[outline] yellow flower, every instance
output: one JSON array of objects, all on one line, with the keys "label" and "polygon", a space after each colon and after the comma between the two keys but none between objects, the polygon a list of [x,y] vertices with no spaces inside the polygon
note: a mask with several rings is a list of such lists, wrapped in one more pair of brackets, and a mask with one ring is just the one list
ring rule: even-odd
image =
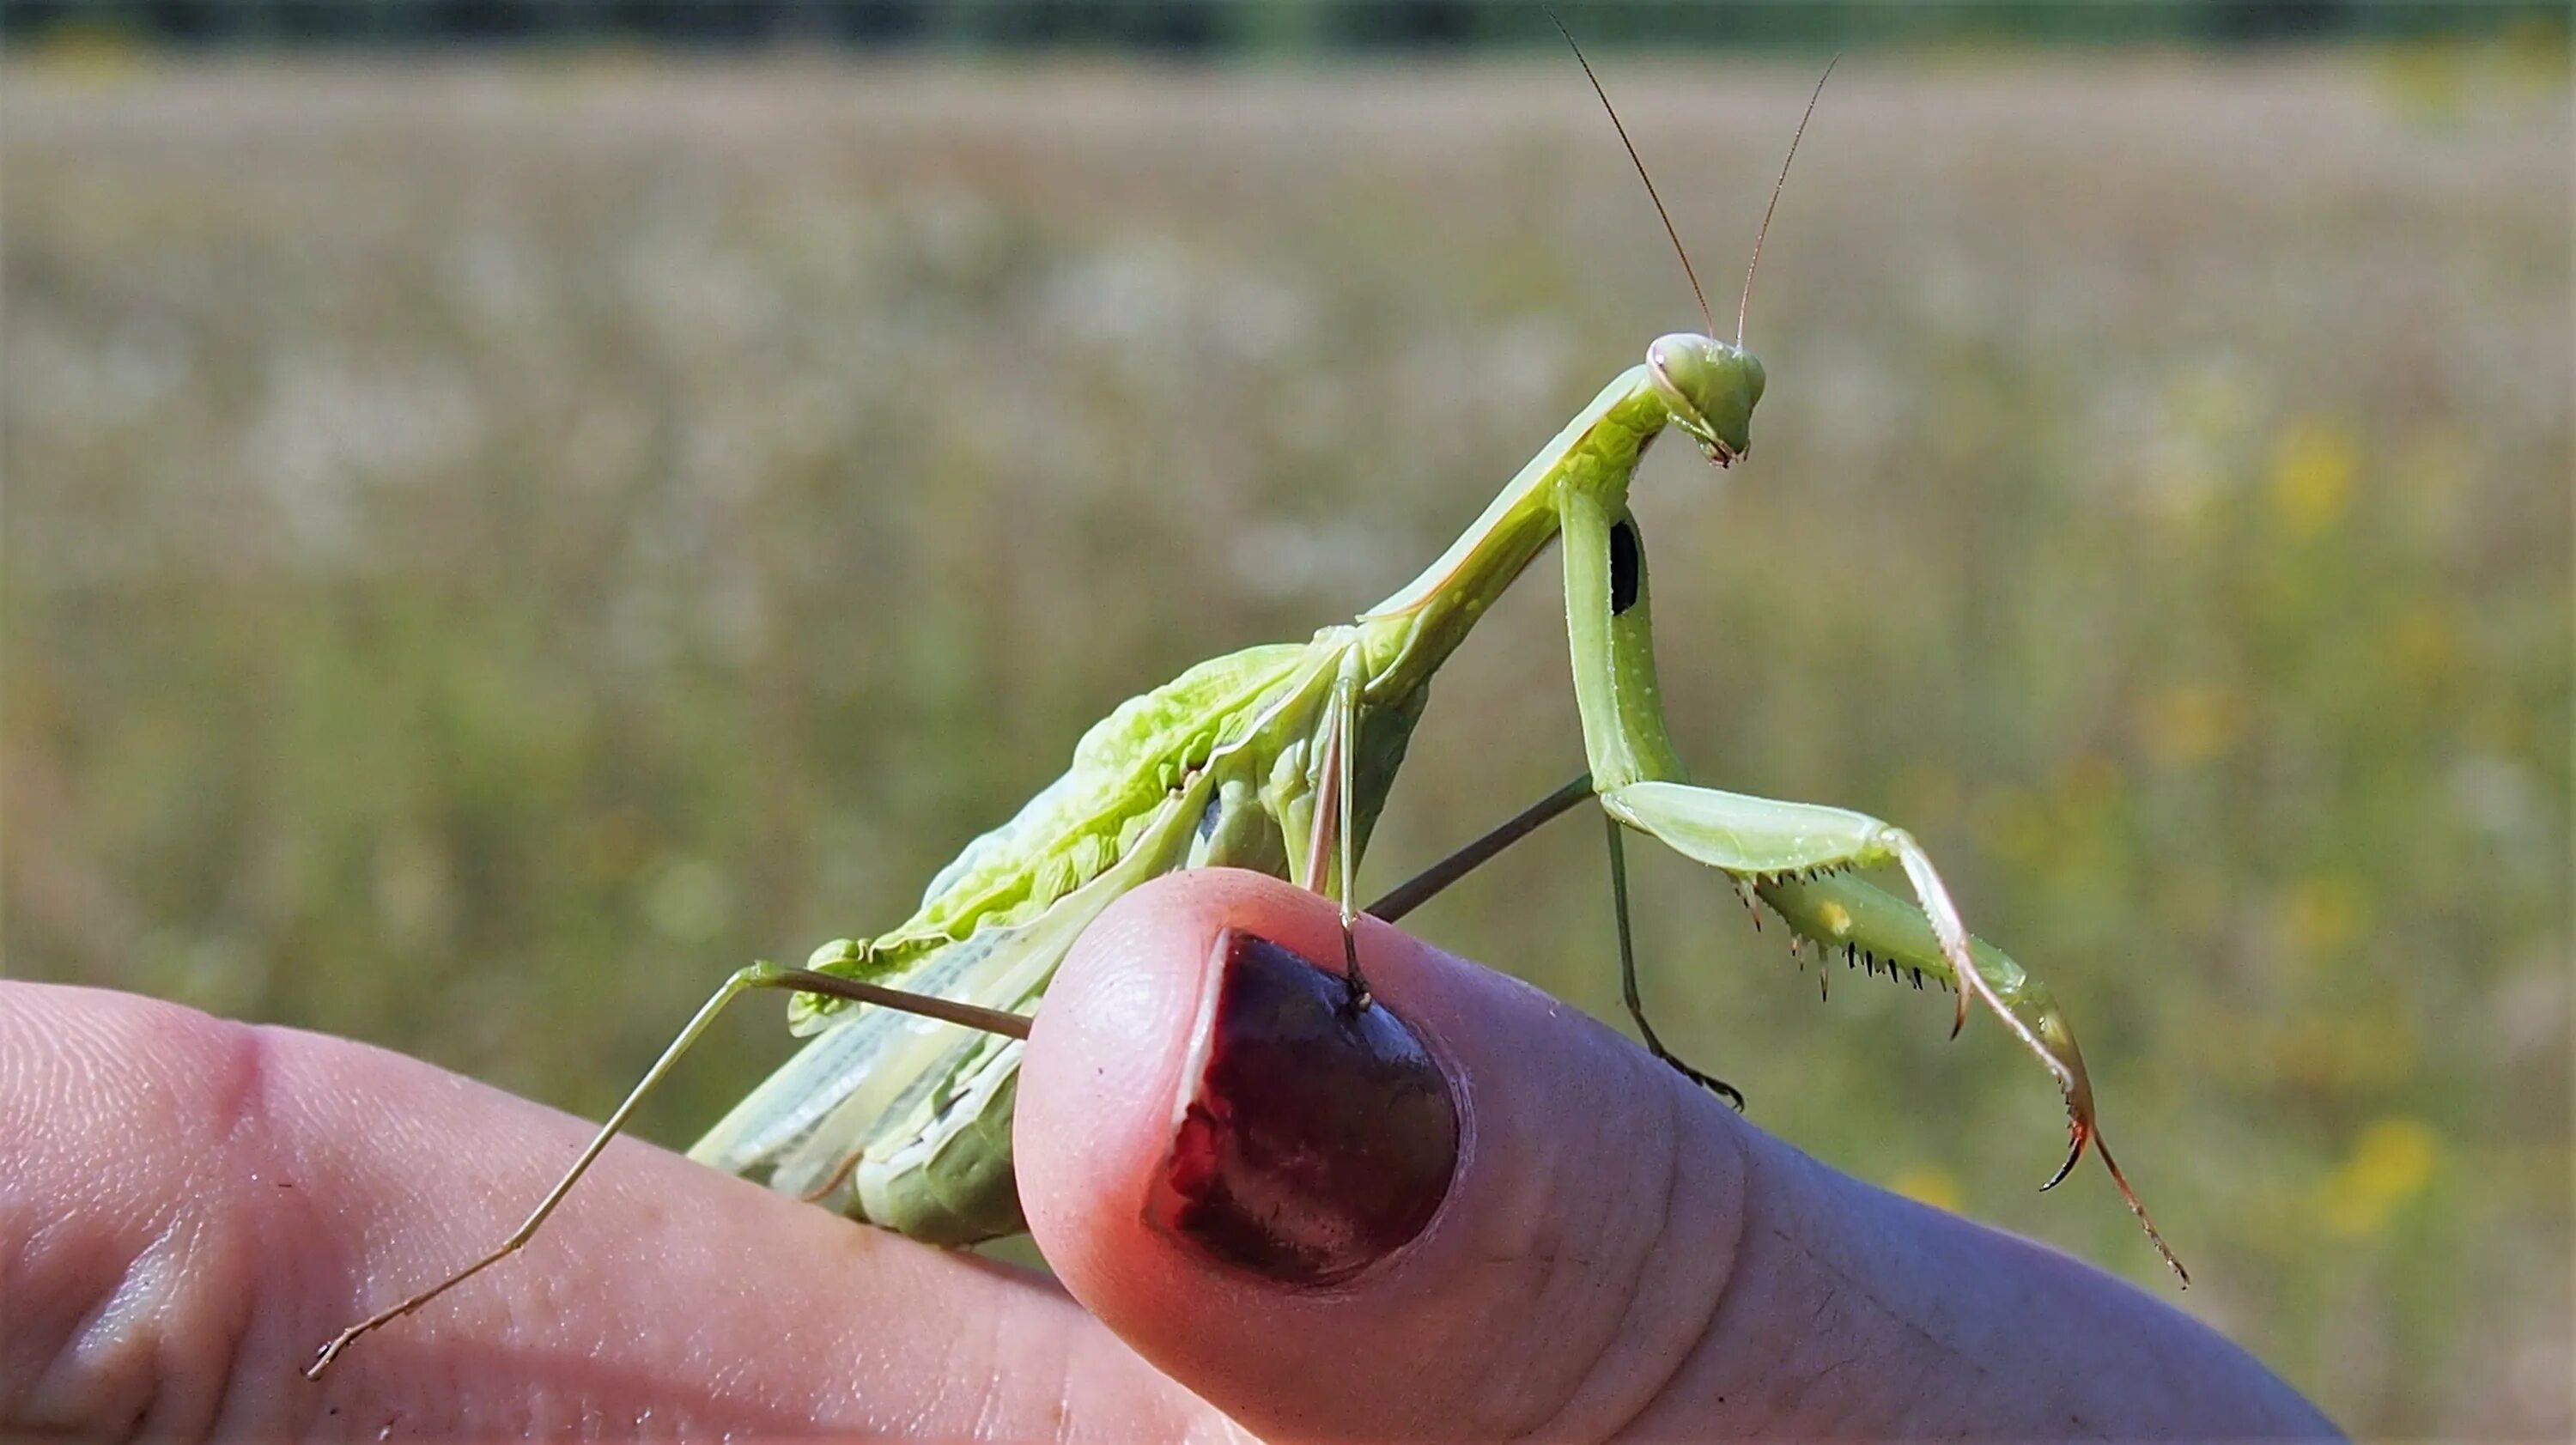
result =
[{"label": "yellow flower", "polygon": [[2421,600],[2397,616],[2385,629],[2381,646],[2393,672],[2407,687],[2428,691],[2446,684],[2454,673],[2460,652],[2459,633],[2446,611],[2437,603]]},{"label": "yellow flower", "polygon": [[2428,1123],[2412,1117],[2394,1116],[2375,1121],[2361,1133],[2348,1160],[2320,1185],[2319,1216],[2329,1231],[2349,1239],[2382,1233],[2398,1208],[2419,1194],[2430,1184],[2440,1164],[2441,1140]]},{"label": "yellow flower", "polygon": [[1902,1196],[1939,1209],[1956,1212],[1963,1202],[1963,1192],[1955,1174],[1939,1165],[1915,1165],[1902,1170],[1890,1183],[1889,1188]]},{"label": "yellow flower", "polygon": [[2146,701],[2139,720],[2142,743],[2152,760],[2169,767],[2187,767],[2208,761],[2231,746],[2241,729],[2240,710],[2234,698],[2223,689],[2203,684],[2186,684],[2173,687]]},{"label": "yellow flower", "polygon": [[2295,537],[2313,536],[2335,523],[2345,511],[2359,468],[2359,449],[2348,429],[2317,417],[2290,424],[2276,440],[2270,489],[2276,514],[2287,531]]},{"label": "yellow flower", "polygon": [[2126,781],[2113,758],[2100,753],[2086,753],[2070,759],[2056,772],[2056,794],[2060,811],[2070,827],[2090,830],[2117,811],[2122,801]]},{"label": "yellow flower", "polygon": [[2370,924],[2370,901],[2361,888],[2348,878],[2319,876],[2301,879],[2290,887],[2283,902],[2283,918],[2290,943],[2297,953],[2307,956],[2329,956],[2347,947]]}]

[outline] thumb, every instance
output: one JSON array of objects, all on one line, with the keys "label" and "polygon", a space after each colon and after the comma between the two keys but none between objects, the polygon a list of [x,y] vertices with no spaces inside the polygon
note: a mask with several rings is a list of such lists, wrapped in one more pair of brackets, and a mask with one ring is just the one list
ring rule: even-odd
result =
[{"label": "thumb", "polygon": [[1038,1243],[1074,1295],[1158,1366],[1262,1435],[1391,1438],[1601,1438],[1636,1416],[1691,1351],[1725,1282],[1744,1216],[1734,1115],[1613,1034],[1527,985],[1449,957],[1369,918],[1358,941],[1375,1004],[1355,1017],[1346,1006],[1338,910],[1315,895],[1252,873],[1205,871],[1176,875],[1131,895],[1092,927],[1052,987],[1025,1060],[1015,1133],[1022,1195]]},{"label": "thumb", "polygon": [[2251,1359],[2190,1318],[2062,1255],[1859,1184],[1778,1143],[1617,1035],[1538,991],[1362,918],[1356,938],[1374,1004],[1350,1008],[1336,908],[1260,874],[1204,869],[1161,878],[1124,898],[1088,930],[1051,988],[1025,1055],[1014,1131],[1019,1187],[1036,1241],[1073,1295],[1157,1367],[1267,1439],[1925,1435],[2278,1437],[2333,1428]]}]

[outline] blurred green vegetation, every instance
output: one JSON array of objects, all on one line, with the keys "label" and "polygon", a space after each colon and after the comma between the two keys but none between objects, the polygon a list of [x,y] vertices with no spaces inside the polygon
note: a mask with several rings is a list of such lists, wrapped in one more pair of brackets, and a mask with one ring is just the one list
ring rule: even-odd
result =
[{"label": "blurred green vegetation", "polygon": [[[1108,69],[664,68],[629,60],[548,67],[21,65],[6,72],[5,607],[6,961],[16,974],[110,985],[387,1043],[595,1117],[730,966],[893,923],[942,861],[1055,773],[1087,721],[1200,657],[1339,620],[1410,574],[1650,336],[1696,319],[1644,198],[1571,66],[1224,78]],[[1773,376],[1750,462],[1723,476],[1670,448],[1640,478],[1678,740],[1710,782],[1869,809],[1911,825],[1945,864],[1972,921],[2048,979],[2083,1032],[2110,1131],[2201,1284],[2184,1296],[2364,1433],[2565,1436],[2570,1422],[2570,117],[2562,52],[2546,45],[2223,63],[1860,58],[1836,75],[1776,224],[1749,335]],[[1947,1044],[1947,1004],[1836,971],[1830,1004],[1709,876],[1640,856],[1648,988],[1667,1035],[1747,1090],[1754,1119],[1849,1170],[2050,1240],[2165,1291],[2153,1258],[2095,1172],[2039,1199],[2061,1135],[2053,1091],[1991,1028]],[[1389,883],[1580,767],[1552,575],[1538,568],[1444,676],[1369,865]],[[1608,78],[1706,274],[1730,275],[1813,71],[1625,64]],[[1418,916],[1423,932],[1615,1018],[1597,834],[1561,823]],[[745,1008],[658,1099],[645,1133],[686,1140],[787,1050],[772,1012]]]}]

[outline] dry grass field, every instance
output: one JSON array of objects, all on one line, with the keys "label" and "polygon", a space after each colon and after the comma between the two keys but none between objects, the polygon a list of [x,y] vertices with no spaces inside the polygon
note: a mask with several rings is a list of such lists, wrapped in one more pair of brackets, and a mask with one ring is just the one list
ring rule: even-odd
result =
[{"label": "dry grass field", "polygon": [[[1644,198],[1572,65],[1308,73],[666,66],[576,58],[539,65],[16,66],[0,74],[5,205],[5,954],[12,973],[113,985],[388,1043],[595,1116],[729,967],[892,924],[940,862],[1057,771],[1084,723],[1199,657],[1337,621],[1413,573],[1601,383],[1694,313]],[[2201,1282],[2184,1297],[2365,1434],[2559,1436],[2570,1432],[2570,115],[2563,57],[2476,53],[2253,60],[1854,56],[1833,79],[1775,226],[1748,337],[1772,374],[1750,462],[1723,476],[1671,448],[1639,480],[1678,740],[1707,782],[1866,808],[1912,825],[1950,870],[1971,920],[2049,980],[2082,1031],[2123,1157]],[[1947,1005],[1836,969],[1828,1003],[1715,878],[1641,859],[1648,989],[1668,1036],[1746,1089],[1755,1120],[1848,1170],[2054,1242],[2162,1291],[2159,1268],[2096,1173],[2040,1199],[2061,1136],[2052,1089],[1991,1027],[1947,1043]],[[1369,865],[1385,884],[1580,768],[1552,568],[1537,568],[1440,685]],[[1688,66],[1611,55],[1606,75],[1712,285],[1729,295],[1811,66]],[[1616,1017],[1597,831],[1562,823],[1417,917],[1426,934]],[[660,1098],[645,1133],[687,1139],[786,1049],[771,1011],[746,1008]]]}]

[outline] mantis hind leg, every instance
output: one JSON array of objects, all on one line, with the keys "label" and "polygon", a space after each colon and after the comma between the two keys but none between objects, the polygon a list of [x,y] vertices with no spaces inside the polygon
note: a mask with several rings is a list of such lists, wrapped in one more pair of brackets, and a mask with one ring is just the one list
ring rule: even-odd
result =
[{"label": "mantis hind leg", "polygon": [[886,1007],[976,1029],[1026,1039],[1030,1021],[1023,1016],[805,970],[756,963],[735,973],[708,998],[517,1229],[484,1255],[432,1285],[346,1329],[326,1344],[303,1373],[316,1380],[354,1341],[421,1308],[524,1247],[629,1120],[634,1111],[733,1001],[754,990],[782,990],[817,994]]},{"label": "mantis hind leg", "polygon": [[[1372,903],[1365,911],[1383,921],[1395,922],[1547,822],[1594,797],[1590,774],[1584,774],[1457,850]],[[1608,823],[1608,846],[1624,1000],[1631,1018],[1650,1053],[1696,1083],[1722,1096],[1740,1110],[1745,1106],[1742,1093],[1729,1084],[1692,1066],[1664,1045],[1644,1013],[1637,980],[1628,903],[1623,845],[1617,821]]]},{"label": "mantis hind leg", "polygon": [[1632,938],[1621,822],[1609,817],[1605,821],[1623,999],[1628,1012],[1649,1052],[1690,1080],[1727,1100],[1740,1113],[1745,1107],[1744,1095],[1736,1088],[1686,1062],[1664,1045],[1645,1015],[1639,991]]},{"label": "mantis hind leg", "polygon": [[1547,822],[1594,797],[1592,779],[1584,773],[1500,825],[1440,860],[1370,904],[1365,912],[1388,923],[1396,922]]}]

